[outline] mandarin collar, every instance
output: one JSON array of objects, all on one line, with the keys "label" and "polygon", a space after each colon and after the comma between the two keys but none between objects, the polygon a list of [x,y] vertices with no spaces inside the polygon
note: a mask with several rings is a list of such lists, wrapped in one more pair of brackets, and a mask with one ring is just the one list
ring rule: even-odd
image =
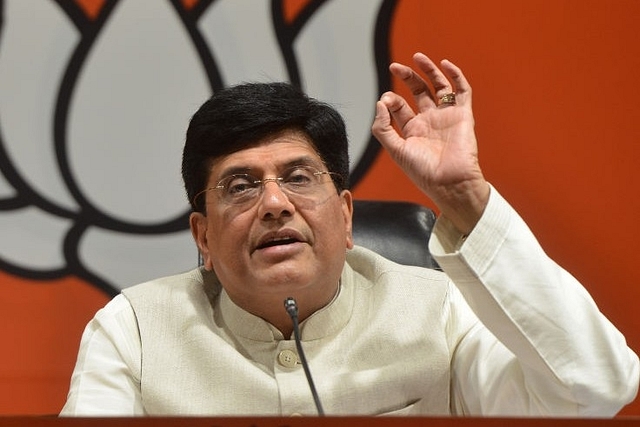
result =
[{"label": "mandarin collar", "polygon": [[[206,293],[211,296],[211,289],[215,289],[212,304],[214,310],[223,322],[233,335],[256,341],[268,342],[277,341],[285,339],[278,329],[263,319],[248,312],[237,305],[231,300],[213,273],[204,275]],[[317,340],[334,335],[344,328],[351,316],[354,302],[354,293],[353,286],[347,265],[345,264],[336,296],[331,302],[300,323],[301,340],[306,341]]]}]

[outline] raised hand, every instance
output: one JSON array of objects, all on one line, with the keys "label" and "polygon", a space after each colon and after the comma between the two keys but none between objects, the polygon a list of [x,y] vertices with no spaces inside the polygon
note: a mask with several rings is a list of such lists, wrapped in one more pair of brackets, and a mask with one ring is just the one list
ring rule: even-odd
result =
[{"label": "raised hand", "polygon": [[449,61],[443,60],[438,68],[425,54],[417,53],[413,58],[417,68],[426,76],[426,80],[412,68],[398,63],[390,64],[390,71],[406,85],[413,95],[417,112],[399,95],[393,92],[384,93],[376,105],[376,115],[372,128],[373,133],[395,161],[421,190],[434,201],[442,213],[464,234],[468,234],[482,214],[489,196],[489,187],[482,174],[478,160],[478,153],[471,102],[471,88],[461,70]]}]

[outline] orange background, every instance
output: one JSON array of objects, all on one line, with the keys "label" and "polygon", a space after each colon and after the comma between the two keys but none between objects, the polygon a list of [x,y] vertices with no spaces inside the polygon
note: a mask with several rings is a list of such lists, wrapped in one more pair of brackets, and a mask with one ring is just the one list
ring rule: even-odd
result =
[{"label": "orange background", "polygon": [[[640,17],[639,0],[448,0],[444,1],[400,0],[394,19],[391,43],[393,60],[409,63],[412,52],[423,51],[435,59],[448,58],[463,68],[473,87],[481,163],[487,177],[524,217],[550,255],[577,277],[591,293],[603,312],[622,330],[634,350],[640,350],[640,317],[634,312],[640,297],[640,272],[634,243],[640,240],[638,221],[640,180],[636,164],[640,159],[640,87],[637,79],[640,68],[640,47],[637,23]],[[5,346],[0,356],[0,414],[36,414],[57,413],[63,404],[83,327],[108,297],[91,286],[74,278],[49,282],[31,282],[0,272],[2,321],[0,327]],[[357,198],[412,200],[429,205],[427,201],[382,152],[364,180],[353,190]],[[78,0],[90,17],[99,12],[102,0]],[[623,410],[623,415],[640,415],[640,399]],[[288,14],[293,16],[306,1],[287,1]],[[187,7],[197,2],[183,1]]]}]

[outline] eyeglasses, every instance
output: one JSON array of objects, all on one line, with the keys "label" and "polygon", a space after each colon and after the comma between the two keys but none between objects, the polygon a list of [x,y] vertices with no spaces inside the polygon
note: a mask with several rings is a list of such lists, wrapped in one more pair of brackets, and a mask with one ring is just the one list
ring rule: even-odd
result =
[{"label": "eyeglasses", "polygon": [[253,204],[262,195],[265,185],[269,182],[275,182],[291,201],[301,198],[312,199],[321,194],[319,185],[330,181],[323,181],[323,176],[327,175],[335,179],[342,179],[341,175],[333,172],[319,170],[313,167],[305,165],[298,165],[287,169],[278,177],[259,179],[251,174],[234,174],[221,179],[215,186],[207,188],[194,196],[194,206],[200,195],[211,190],[218,190],[223,202],[232,205],[238,205]]}]

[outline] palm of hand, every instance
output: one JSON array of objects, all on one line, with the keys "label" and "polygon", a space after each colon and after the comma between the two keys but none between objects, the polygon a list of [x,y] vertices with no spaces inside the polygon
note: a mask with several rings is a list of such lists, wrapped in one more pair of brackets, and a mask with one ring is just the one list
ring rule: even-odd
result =
[{"label": "palm of hand", "polygon": [[432,198],[438,197],[434,195],[443,187],[448,187],[481,176],[478,161],[477,145],[473,127],[474,123],[471,109],[460,106],[455,108],[430,106],[409,120],[402,129],[401,134],[397,134],[398,141],[389,152],[398,164],[412,180],[418,186]]}]

